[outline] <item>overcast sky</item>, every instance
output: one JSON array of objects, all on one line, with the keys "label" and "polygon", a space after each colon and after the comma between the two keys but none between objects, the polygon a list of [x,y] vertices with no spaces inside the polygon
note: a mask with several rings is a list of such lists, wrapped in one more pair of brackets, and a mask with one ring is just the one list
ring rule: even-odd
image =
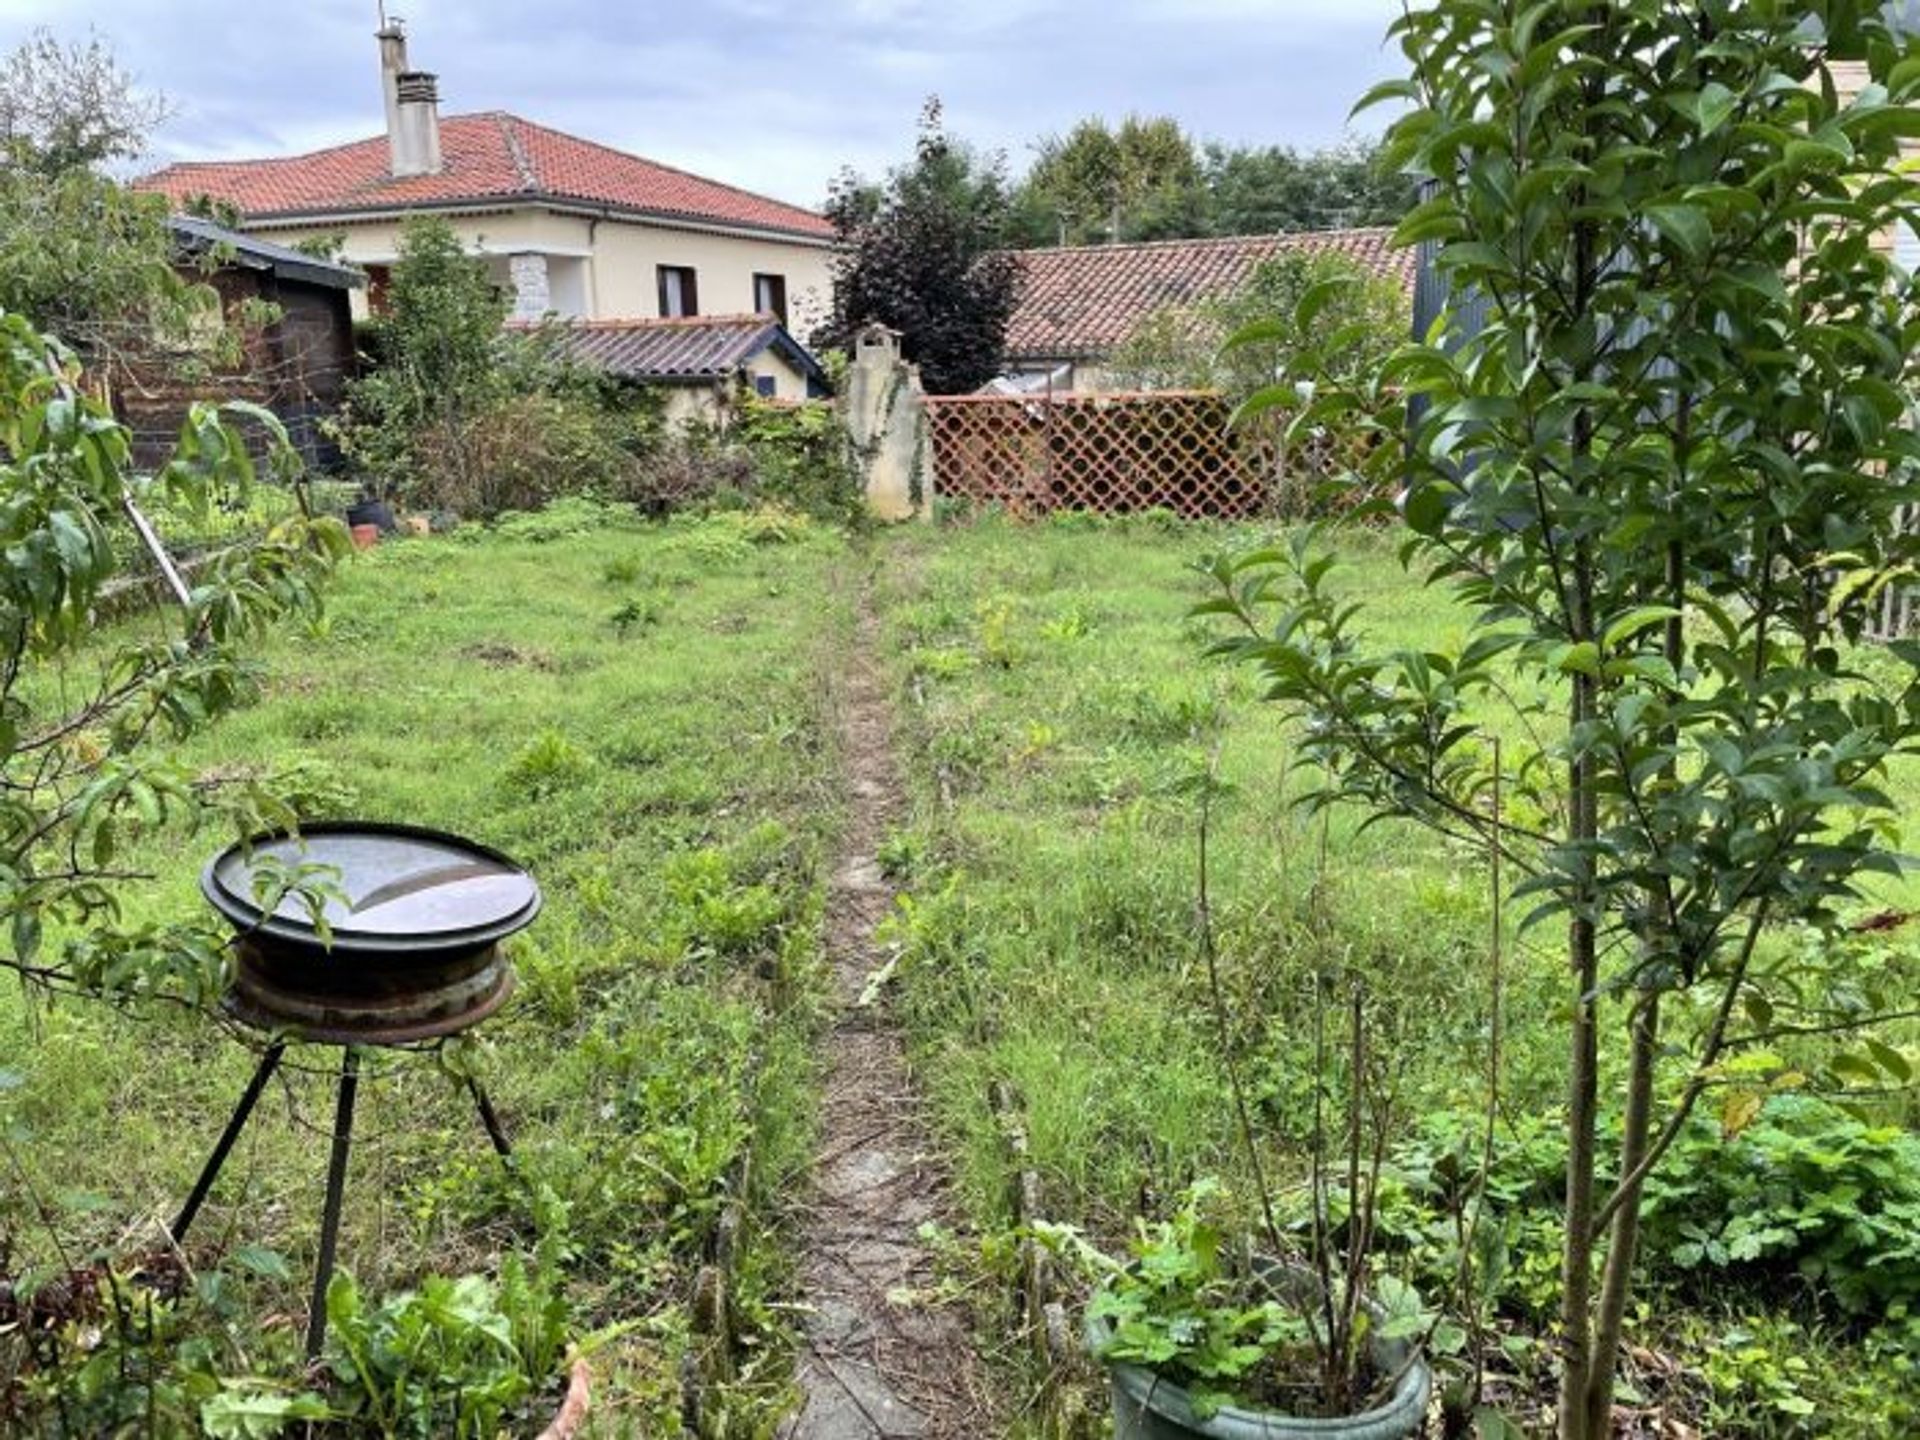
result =
[{"label": "overcast sky", "polygon": [[[938,92],[954,132],[1026,166],[1034,140],[1088,115],[1173,114],[1198,138],[1314,147],[1341,139],[1353,99],[1397,66],[1381,39],[1399,0],[762,0],[689,0],[673,4],[599,0],[390,0],[407,22],[412,64],[440,75],[443,113],[498,109],[800,204],[817,205],[843,164],[874,175],[906,156],[922,99]],[[0,0],[0,43],[8,49],[37,25],[80,39],[94,26],[145,85],[168,94],[180,111],[157,139],[153,160],[286,154],[376,134],[382,125],[373,0]]]}]

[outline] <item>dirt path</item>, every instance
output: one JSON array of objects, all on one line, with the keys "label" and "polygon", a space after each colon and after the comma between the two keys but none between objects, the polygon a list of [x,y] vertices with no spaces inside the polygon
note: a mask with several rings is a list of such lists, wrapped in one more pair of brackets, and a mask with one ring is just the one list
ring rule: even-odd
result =
[{"label": "dirt path", "polygon": [[857,641],[846,660],[839,711],[849,816],[828,900],[828,942],[839,1008],[829,1037],[821,1135],[811,1193],[803,1207],[799,1285],[809,1313],[797,1380],[805,1400],[779,1431],[780,1440],[960,1440],[997,1434],[966,1320],[954,1305],[938,1301],[936,1265],[916,1233],[925,1222],[946,1218],[947,1174],[923,1127],[899,1032],[883,1003],[861,1006],[861,994],[882,958],[873,933],[894,899],[876,858],[878,844],[905,804],[892,754],[889,706],[876,660],[879,629],[868,591],[862,587]]}]

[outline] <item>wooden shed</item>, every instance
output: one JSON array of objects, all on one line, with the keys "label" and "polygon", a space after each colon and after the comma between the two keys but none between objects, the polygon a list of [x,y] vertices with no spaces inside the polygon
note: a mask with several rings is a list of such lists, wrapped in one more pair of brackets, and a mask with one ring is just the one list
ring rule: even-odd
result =
[{"label": "wooden shed", "polygon": [[339,409],[356,364],[349,296],[364,280],[354,268],[250,237],[196,217],[176,216],[170,221],[181,271],[197,282],[211,285],[230,320],[244,315],[249,301],[265,302],[276,317],[269,323],[237,326],[244,342],[239,363],[196,354],[157,352],[125,358],[114,379],[115,410],[133,433],[136,464],[151,465],[166,456],[190,405],[200,399],[245,399],[270,409],[286,427],[293,444],[311,469],[329,472],[341,463],[337,446],[325,435],[322,422]]}]

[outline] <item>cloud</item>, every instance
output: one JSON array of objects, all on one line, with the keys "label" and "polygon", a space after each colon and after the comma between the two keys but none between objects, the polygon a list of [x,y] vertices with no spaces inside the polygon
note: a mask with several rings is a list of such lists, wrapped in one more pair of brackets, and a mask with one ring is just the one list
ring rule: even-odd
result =
[{"label": "cloud", "polygon": [[[1353,97],[1397,67],[1380,43],[1398,0],[838,0],[831,6],[792,7],[767,0],[712,0],[690,7],[609,7],[600,0],[391,0],[408,21],[414,64],[439,73],[446,110],[502,109],[799,203],[817,204],[842,165],[873,174],[907,156],[920,103],[937,91],[956,133],[1023,166],[1035,141],[1088,115],[1173,114],[1197,137],[1314,147],[1340,138]],[[321,0],[273,7],[270,24],[235,24],[233,0],[0,0],[0,45],[12,45],[39,23],[71,36],[95,26],[143,82],[172,96],[180,112],[156,140],[156,159],[286,153],[374,134],[381,124],[373,6],[360,0]]]}]

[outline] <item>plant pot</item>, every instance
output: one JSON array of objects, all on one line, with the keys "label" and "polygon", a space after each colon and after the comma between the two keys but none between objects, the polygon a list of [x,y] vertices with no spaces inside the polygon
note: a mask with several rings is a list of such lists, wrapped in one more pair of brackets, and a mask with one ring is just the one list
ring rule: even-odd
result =
[{"label": "plant pot", "polygon": [[[1224,1407],[1202,1420],[1195,1412],[1188,1394],[1180,1385],[1140,1366],[1108,1362],[1115,1440],[1179,1440],[1183,1437],[1206,1437],[1210,1440],[1404,1440],[1419,1435],[1425,1423],[1432,1381],[1431,1370],[1408,1341],[1375,1340],[1372,1347],[1373,1364],[1383,1373],[1400,1375],[1393,1391],[1384,1402],[1359,1415],[1327,1418],[1292,1417],[1281,1413]],[[1305,1269],[1261,1261],[1263,1271],[1290,1291],[1314,1290],[1318,1279]],[[1089,1318],[1086,1328],[1087,1341],[1096,1354],[1111,1332],[1110,1322]]]},{"label": "plant pot", "polygon": [[349,532],[352,542],[357,550],[369,550],[379,543],[381,536],[380,527],[369,523],[352,525]]},{"label": "plant pot", "polygon": [[369,499],[356,502],[348,507],[345,513],[346,522],[351,530],[363,526],[371,526],[382,532],[393,532],[397,527],[393,511],[386,502],[375,499]]}]

